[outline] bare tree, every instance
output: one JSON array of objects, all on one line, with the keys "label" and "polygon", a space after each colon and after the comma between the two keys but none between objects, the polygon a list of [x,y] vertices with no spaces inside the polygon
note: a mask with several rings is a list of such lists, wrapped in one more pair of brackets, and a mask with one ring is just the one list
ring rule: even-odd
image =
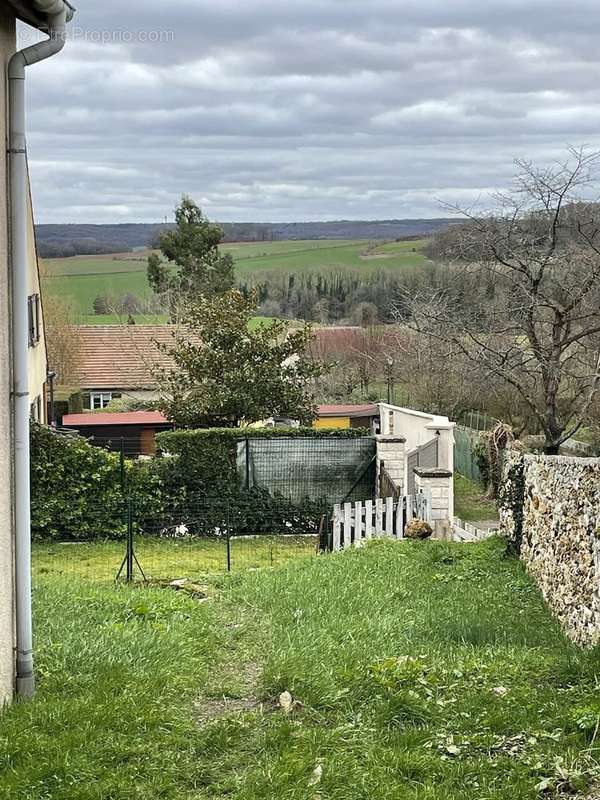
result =
[{"label": "bare tree", "polygon": [[63,387],[77,387],[79,383],[80,342],[74,332],[73,326],[77,318],[76,311],[70,302],[54,295],[44,295],[43,300],[44,319],[46,338],[46,343],[49,369],[56,372],[57,384]]},{"label": "bare tree", "polygon": [[446,415],[454,419],[459,418],[462,412],[479,407],[483,396],[489,394],[479,375],[475,375],[470,361],[450,344],[433,335],[424,332],[417,334],[403,330],[399,339],[394,361],[397,365],[397,376],[401,383],[410,387],[410,403],[421,410]]},{"label": "bare tree", "polygon": [[552,454],[582,426],[595,400],[600,384],[600,205],[582,198],[590,194],[596,179],[600,153],[571,149],[565,161],[543,169],[519,160],[513,192],[498,196],[499,210],[483,217],[464,211],[467,223],[451,231],[453,263],[448,266],[448,285],[443,289],[411,297],[408,322],[421,334],[434,337],[448,345],[448,357],[455,355],[468,359],[475,374],[513,392],[519,406],[526,406],[545,435],[545,452]]}]

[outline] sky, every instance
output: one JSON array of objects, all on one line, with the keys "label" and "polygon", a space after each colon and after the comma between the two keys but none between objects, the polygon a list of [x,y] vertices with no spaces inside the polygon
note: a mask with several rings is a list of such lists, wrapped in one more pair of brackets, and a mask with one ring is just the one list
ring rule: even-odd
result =
[{"label": "sky", "polygon": [[[170,218],[181,194],[191,195],[211,218],[221,221],[279,221],[411,218],[448,216],[447,203],[464,207],[486,201],[492,191],[509,188],[516,157],[544,164],[562,157],[568,145],[600,148],[600,18],[596,0],[517,0],[222,0],[129,0],[79,0],[69,39],[61,55],[28,70],[29,155],[36,220],[40,223],[155,222]],[[20,46],[33,42],[31,29],[19,28]]]}]

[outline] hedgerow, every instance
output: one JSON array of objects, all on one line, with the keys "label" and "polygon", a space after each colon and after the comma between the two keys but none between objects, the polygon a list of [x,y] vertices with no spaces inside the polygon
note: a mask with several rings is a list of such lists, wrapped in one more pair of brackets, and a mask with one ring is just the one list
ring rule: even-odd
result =
[{"label": "hedgerow", "polygon": [[126,534],[128,502],[132,505],[136,528],[147,533],[167,535],[170,529],[184,523],[192,536],[217,533],[305,532],[314,528],[325,505],[323,498],[309,497],[293,500],[264,488],[244,486],[238,473],[238,443],[248,438],[269,439],[358,439],[369,433],[362,429],[339,430],[291,429],[217,429],[181,430],[158,434],[158,456],[150,460],[125,461],[122,473],[120,455],[95,446],[81,436],[60,434],[50,428],[31,423],[32,531],[35,539],[66,540],[85,540],[120,537]]},{"label": "hedgerow", "polygon": [[160,511],[163,501],[160,479],[150,463],[125,460],[123,476],[119,455],[91,444],[81,436],[60,434],[47,427],[32,422],[30,431],[31,453],[31,496],[32,536],[38,539],[62,539],[83,540],[124,536],[126,531],[126,498],[131,498],[139,514]]}]

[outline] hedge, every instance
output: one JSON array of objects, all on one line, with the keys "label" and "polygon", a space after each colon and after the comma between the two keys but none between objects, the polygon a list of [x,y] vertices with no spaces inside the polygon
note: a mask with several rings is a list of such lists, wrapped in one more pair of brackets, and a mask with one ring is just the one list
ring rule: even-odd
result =
[{"label": "hedge", "polygon": [[52,429],[32,422],[30,430],[31,454],[31,498],[32,534],[35,539],[78,540],[121,537],[126,534],[126,495],[132,498],[140,514],[159,513],[163,499],[159,478],[149,463],[125,461],[125,487],[121,487],[121,464],[119,455],[93,445],[79,435],[61,435]]},{"label": "hedge", "polygon": [[119,455],[91,444],[81,436],[60,434],[50,428],[31,423],[32,529],[34,538],[58,540],[84,540],[121,537],[126,534],[126,510],[128,498],[133,501],[136,524],[142,532],[164,535],[183,521],[192,533],[210,534],[226,530],[237,533],[284,532],[306,532],[313,529],[325,505],[316,498],[306,498],[299,504],[275,493],[257,487],[247,490],[241,485],[237,471],[237,443],[247,438],[274,438],[357,439],[370,434],[364,429],[216,429],[182,430],[161,433],[157,437],[159,453],[153,460],[125,461],[125,485],[121,487],[121,464]]},{"label": "hedge", "polygon": [[201,497],[231,498],[239,495],[240,489],[237,471],[237,447],[239,442],[248,439],[310,438],[315,439],[356,439],[371,435],[367,429],[256,428],[213,428],[169,431],[158,434],[157,445],[159,456],[172,456],[158,461],[157,470],[163,484],[172,498]]}]

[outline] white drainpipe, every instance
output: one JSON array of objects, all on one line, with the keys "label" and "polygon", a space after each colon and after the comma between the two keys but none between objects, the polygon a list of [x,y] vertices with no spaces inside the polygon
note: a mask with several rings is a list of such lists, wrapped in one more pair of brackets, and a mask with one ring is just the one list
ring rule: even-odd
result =
[{"label": "white drainpipe", "polygon": [[10,186],[10,235],[12,303],[11,311],[13,360],[12,379],[13,383],[14,467],[15,578],[17,665],[16,691],[22,696],[31,697],[35,689],[33,662],[31,591],[31,538],[29,418],[30,410],[28,360],[28,311],[27,307],[28,287],[28,183],[25,126],[25,77],[26,67],[50,57],[60,51],[65,43],[66,23],[72,11],[62,0],[34,0],[36,10],[48,15],[48,39],[20,51],[11,58],[8,69],[9,87],[9,152]]}]

